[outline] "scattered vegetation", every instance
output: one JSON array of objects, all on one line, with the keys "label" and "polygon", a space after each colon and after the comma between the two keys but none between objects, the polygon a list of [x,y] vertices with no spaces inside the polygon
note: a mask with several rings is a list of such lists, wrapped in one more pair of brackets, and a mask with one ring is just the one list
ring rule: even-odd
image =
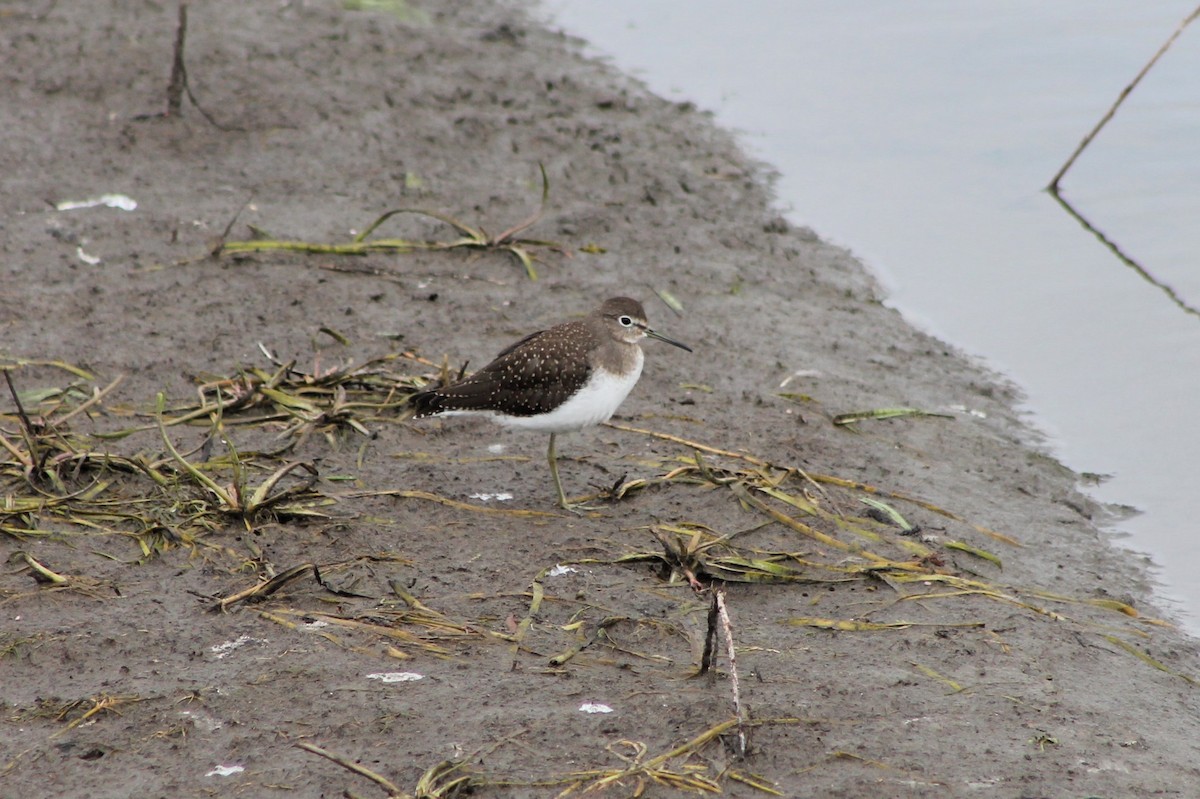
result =
[{"label": "scattered vegetation", "polygon": [[[508,650],[514,666],[533,657],[552,670],[626,665],[631,659],[674,676],[722,672],[731,690],[731,716],[659,755],[635,739],[614,741],[606,751],[618,764],[576,771],[530,783],[465,769],[470,758],[437,763],[408,794],[380,775],[311,743],[297,744],[371,780],[394,796],[451,797],[485,786],[561,786],[561,795],[615,789],[638,796],[651,785],[715,794],[731,779],[767,794],[778,793],[770,780],[734,768],[752,747],[751,734],[760,726],[805,723],[802,719],[755,719],[740,700],[734,598],[729,591],[857,583],[876,589],[853,619],[798,614],[778,620],[781,625],[840,633],[885,635],[920,626],[971,629],[996,637],[972,616],[973,600],[996,602],[1049,619],[1068,620],[1072,607],[1096,608],[1137,624],[1102,627],[1104,640],[1155,669],[1176,673],[1125,639],[1158,622],[1114,599],[1070,597],[1003,581],[1003,552],[1020,542],[918,498],[657,431],[622,425],[612,427],[670,444],[674,451],[657,477],[619,482],[591,499],[618,503],[643,491],[678,491],[726,498],[757,521],[738,531],[722,531],[703,518],[662,521],[646,528],[645,546],[539,567],[522,599],[524,616],[491,614],[483,607],[497,597],[479,596],[480,614],[449,614],[428,605],[395,578],[380,592],[378,579],[361,579],[379,565],[420,568],[398,553],[357,554],[333,563],[306,562],[276,569],[249,540],[235,546],[231,531],[259,531],[286,521],[336,523],[354,513],[356,499],[390,497],[438,503],[455,513],[551,516],[546,511],[492,508],[410,488],[340,487],[357,476],[323,474],[320,458],[296,455],[301,445],[360,451],[380,425],[402,422],[405,399],[449,369],[407,352],[310,371],[271,359],[271,368],[241,367],[229,375],[197,377],[195,398],[173,401],[160,394],[151,407],[127,408],[108,401],[117,381],[101,389],[86,371],[65,363],[13,362],[3,368],[13,411],[0,417],[0,535],[19,544],[88,541],[91,551],[135,565],[178,548],[254,575],[246,586],[210,603],[216,613],[245,609],[270,623],[319,636],[332,645],[394,659],[464,657],[479,649]],[[545,586],[554,570],[585,564],[593,568],[620,570],[649,563],[678,612],[666,618],[631,616],[588,596],[557,596]],[[31,593],[65,589],[102,597],[105,582],[54,566],[51,548],[14,550],[8,563],[32,577]],[[100,696],[88,701],[27,711],[74,726],[139,699],[133,696]],[[34,366],[69,375],[65,385],[21,391],[18,379]],[[956,692],[972,689],[924,664],[911,661],[914,674]],[[902,613],[916,605],[947,610],[937,624]],[[940,518],[938,530],[925,530],[908,519],[915,513]],[[134,543],[131,553],[105,554],[105,540]],[[0,638],[0,655],[11,654],[31,641]],[[843,417],[858,422],[891,415],[872,412]]]},{"label": "scattered vegetation", "polygon": [[[11,371],[29,366],[51,366],[88,381],[93,377],[80,368],[61,363],[19,362],[3,369],[16,412],[1,418],[16,429],[0,428],[0,477],[6,498],[0,509],[0,533],[20,541],[51,538],[65,540],[84,535],[133,539],[147,559],[177,546],[220,548],[205,539],[234,520],[250,530],[265,523],[302,518],[325,518],[339,498],[314,462],[287,456],[314,433],[336,448],[353,436],[369,438],[371,425],[396,422],[405,396],[425,383],[425,378],[395,368],[398,363],[434,366],[408,352],[354,364],[304,372],[293,363],[279,364],[272,370],[245,368],[228,377],[198,377],[197,402],[169,404],[161,394],[151,411],[109,406],[104,401],[118,382],[88,392],[78,384],[18,393]],[[82,419],[94,424],[133,417],[146,420],[134,426],[78,432],[74,423]],[[177,443],[172,434],[176,428],[201,429],[189,449]],[[242,435],[268,441],[270,449],[241,449],[234,440]],[[50,570],[28,563],[37,579],[62,584]]]},{"label": "scattered vegetation", "polygon": [[[406,253],[419,250],[430,251],[470,250],[508,253],[519,261],[530,280],[537,280],[534,249],[543,248],[565,253],[564,245],[553,241],[524,238],[520,235],[538,222],[544,215],[549,194],[549,182],[544,167],[539,165],[542,181],[541,205],[531,216],[493,236],[480,226],[469,224],[453,216],[421,208],[396,208],[383,213],[348,243],[330,244],[290,240],[278,240],[267,236],[245,241],[225,241],[218,250],[228,253],[238,253],[272,251],[294,251],[318,254],[345,255],[363,255],[374,252]],[[406,214],[418,215],[441,222],[451,227],[458,233],[458,237],[447,241],[435,241],[400,238],[369,238],[382,225],[394,217]]]}]

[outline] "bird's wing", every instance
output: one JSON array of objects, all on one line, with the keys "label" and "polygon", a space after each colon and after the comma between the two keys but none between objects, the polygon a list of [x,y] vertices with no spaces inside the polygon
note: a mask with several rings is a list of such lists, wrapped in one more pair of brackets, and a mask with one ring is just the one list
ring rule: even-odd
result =
[{"label": "bird's wing", "polygon": [[544,334],[546,330],[540,330],[529,334],[522,338],[514,342],[502,350],[493,360],[491,364],[484,368],[485,370],[511,353],[518,348],[538,337]]},{"label": "bird's wing", "polygon": [[538,331],[505,348],[492,362],[462,381],[427,393],[437,395],[421,401],[434,413],[451,410],[497,410],[516,416],[531,416],[551,411],[575,393],[586,382],[590,371],[586,359],[542,357],[536,357],[536,347],[526,347],[546,331]]}]

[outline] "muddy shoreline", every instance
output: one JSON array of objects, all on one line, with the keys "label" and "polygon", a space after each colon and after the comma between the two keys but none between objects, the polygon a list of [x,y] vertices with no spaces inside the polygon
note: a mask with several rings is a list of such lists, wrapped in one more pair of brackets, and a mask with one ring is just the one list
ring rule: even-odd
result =
[{"label": "muddy shoreline", "polygon": [[[460,419],[405,422],[395,410],[363,415],[366,434],[336,423],[293,438],[295,417],[247,425],[245,416],[169,428],[173,444],[228,480],[228,442],[257,458],[251,486],[285,461],[311,466],[312,516],[268,512],[195,530],[195,508],[213,493],[175,485],[157,532],[129,526],[151,485],[136,472],[62,472],[76,489],[105,483],[122,512],[84,529],[45,509],[6,514],[0,540],[0,796],[372,795],[380,786],[296,744],[314,744],[414,792],[422,774],[444,762],[470,777],[474,796],[554,796],[612,779],[603,795],[680,796],[701,779],[731,796],[848,796],[1189,796],[1197,782],[1197,647],[1155,608],[1147,567],[1101,532],[1105,511],[1077,489],[1077,476],[1045,454],[1019,414],[1017,390],[882,306],[878,287],[852,255],[783,220],[771,202],[770,175],[703,111],[652,96],[636,81],[580,56],[581,43],[539,26],[521,5],[463,0],[415,14],[345,10],[339,2],[192,5],[186,53],[190,89],[219,127],[185,103],[180,118],[160,118],[175,28],[175,7],[100,1],[6,8],[0,17],[4,64],[1,355],[34,414],[48,412],[52,387],[77,386],[72,403],[120,379],[100,403],[70,420],[71,435],[88,436],[144,424],[146,431],[102,444],[113,458],[160,458],[164,475],[175,469],[154,428],[155,394],[165,392],[170,413],[197,399],[198,385],[285,363],[312,377],[408,352],[379,369],[417,379],[487,360],[517,336],[585,313],[606,296],[631,295],[645,303],[652,322],[697,351],[648,346],[644,374],[615,423],[559,439],[564,484],[575,494],[643,480],[623,498],[584,518],[556,513],[541,437]],[[709,607],[655,555],[723,535],[705,553],[777,555],[795,579],[785,583],[727,582],[751,746],[743,759],[726,737],[698,740],[732,716],[729,665],[696,677]],[[550,181],[546,214],[528,230],[536,282],[509,252],[463,247],[394,253],[212,252],[221,242],[255,237],[345,244],[387,209],[420,207],[496,233],[531,215],[541,196],[540,164]],[[319,566],[261,601],[212,610],[215,601],[305,563]],[[380,235],[449,242],[457,233],[431,216],[400,214]],[[920,530],[915,535],[865,517],[864,495],[884,500]],[[833,423],[838,414],[897,406],[945,414]],[[54,207],[108,193],[132,197],[137,209]],[[0,430],[20,451],[21,421],[5,391]],[[27,496],[31,484],[11,462],[4,473],[6,497]],[[66,580],[39,581],[29,558]]]}]

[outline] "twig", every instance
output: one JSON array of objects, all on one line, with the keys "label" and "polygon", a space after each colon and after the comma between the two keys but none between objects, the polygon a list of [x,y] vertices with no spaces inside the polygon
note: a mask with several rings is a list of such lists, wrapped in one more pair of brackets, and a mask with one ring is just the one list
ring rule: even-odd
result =
[{"label": "twig", "polygon": [[186,69],[183,56],[186,38],[188,2],[180,2],[178,10],[178,23],[174,47],[172,67],[170,79],[167,89],[167,105],[165,116],[180,116],[182,107],[182,98],[187,85]]},{"label": "twig", "polygon": [[387,791],[391,797],[404,795],[400,788],[386,778],[365,767],[351,761],[342,756],[306,742],[299,742],[294,745],[299,748],[325,758],[376,783]]},{"label": "twig", "polygon": [[13,383],[8,369],[3,369],[3,373],[22,425],[27,435],[32,436],[34,433],[32,424],[25,410]]},{"label": "twig", "polygon": [[[173,52],[171,75],[167,89],[167,108],[161,115],[163,118],[180,117],[182,110],[182,99],[185,95],[209,124],[222,131],[240,130],[240,128],[221,124],[208,113],[195,97],[191,89],[187,74],[184,56],[187,28],[187,0],[181,0],[178,10],[178,22]],[[157,116],[148,114],[135,117],[139,119],[145,119]]]},{"label": "twig", "polygon": [[253,199],[253,194],[243,202],[240,207],[230,219],[221,234],[215,240],[210,250],[210,256],[215,257],[220,255],[234,225]]},{"label": "twig", "polygon": [[734,709],[737,720],[737,745],[739,757],[745,758],[747,750],[746,719],[740,699],[740,685],[731,623],[725,598],[725,586],[719,586],[714,593],[714,604],[721,621],[721,625],[724,635],[730,671],[730,679]]},{"label": "twig", "polygon": [[711,668],[715,659],[716,639],[716,631],[718,615],[715,594],[707,616],[705,644],[701,659],[699,674],[703,675]]},{"label": "twig", "polygon": [[9,369],[3,369],[4,376],[15,405],[19,418],[22,424],[22,429],[28,451],[28,461],[26,465],[30,472],[29,476],[32,480],[33,473],[42,471],[45,459],[49,454],[48,450],[42,457],[38,457],[38,436],[25,410],[13,383]]},{"label": "twig", "polygon": [[1082,152],[1115,114],[1122,103],[1159,59],[1169,48],[1189,24],[1200,15],[1200,5],[1186,17],[1129,85],[1125,87],[1108,111],[1086,136],[1047,186],[1048,191],[1057,194],[1060,181]]}]

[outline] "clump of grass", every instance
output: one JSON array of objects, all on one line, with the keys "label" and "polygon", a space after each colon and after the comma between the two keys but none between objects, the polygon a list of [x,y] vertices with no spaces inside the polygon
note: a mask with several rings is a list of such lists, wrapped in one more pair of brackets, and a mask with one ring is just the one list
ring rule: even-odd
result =
[{"label": "clump of grass", "polygon": [[16,656],[24,649],[34,647],[45,639],[45,635],[41,633],[29,636],[19,636],[13,633],[0,632],[0,659]]},{"label": "clump of grass", "polygon": [[[0,533],[19,540],[93,535],[133,538],[145,559],[180,545],[195,547],[205,535],[236,519],[250,528],[268,519],[323,517],[336,498],[319,490],[317,469],[311,461],[280,457],[289,448],[315,431],[333,440],[340,429],[369,434],[365,423],[394,414],[405,396],[421,384],[421,378],[391,371],[389,364],[404,357],[397,355],[309,374],[282,363],[276,371],[243,370],[234,377],[200,385],[200,402],[168,417],[160,395],[151,425],[79,434],[70,423],[97,413],[110,420],[126,413],[109,411],[102,403],[119,381],[90,392],[73,385],[67,389],[18,392],[9,371],[31,365],[56,366],[76,376],[91,378],[84,370],[59,362],[19,361],[4,370],[15,411],[16,433],[0,428],[0,481],[7,483],[5,500],[0,507]],[[289,444],[278,453],[239,452],[228,435],[227,422],[266,425],[282,423]],[[167,434],[168,426],[206,422],[213,428],[201,449],[207,453],[212,441],[224,441],[225,453],[198,461],[178,449]],[[167,455],[142,450],[131,454],[112,452],[118,441],[132,440],[153,430]],[[76,576],[70,583],[83,585],[86,579]]]},{"label": "clump of grass", "polygon": [[[279,427],[278,438],[288,440],[291,447],[315,433],[324,436],[332,446],[336,446],[335,434],[348,431],[369,437],[371,424],[395,420],[408,395],[426,385],[427,379],[408,370],[397,370],[394,365],[407,363],[434,369],[437,365],[410,352],[401,352],[370,359],[360,364],[351,363],[322,369],[315,365],[309,372],[299,369],[294,362],[276,363],[274,370],[246,366],[229,376],[208,376],[197,378],[199,403],[195,404],[178,404],[167,413],[164,408],[157,413],[166,427],[220,418],[229,424]],[[126,435],[146,428],[136,428],[112,435]]]},{"label": "clump of grass", "polygon": [[[286,453],[315,434],[337,447],[345,434],[368,438],[374,425],[398,421],[406,396],[428,382],[410,367],[437,368],[409,351],[327,368],[300,369],[293,363],[273,362],[273,368],[240,368],[228,377],[198,378],[197,403],[174,403],[168,412],[166,399],[160,395],[146,425],[81,433],[72,428],[77,420],[118,419],[131,412],[107,408],[104,402],[121,380],[90,390],[77,384],[19,393],[10,372],[30,367],[55,367],[85,380],[95,380],[91,374],[68,363],[19,359],[2,366],[15,410],[9,417],[16,430],[0,429],[0,480],[8,485],[4,503],[0,507],[0,533],[19,540],[97,535],[134,539],[144,559],[178,546],[196,547],[206,535],[235,520],[249,529],[271,519],[322,518],[338,498],[323,491],[313,461],[286,457]],[[285,444],[275,452],[243,452],[234,445],[230,430],[241,425],[274,432]],[[183,452],[167,435],[168,428],[186,425],[209,425],[209,433],[197,449]],[[223,453],[208,455],[215,441],[224,444]]]},{"label": "clump of grass", "polygon": [[47,719],[64,723],[64,726],[52,735],[51,739],[56,738],[98,716],[111,713],[120,714],[119,707],[149,700],[136,695],[113,695],[102,693],[95,696],[68,701],[46,698],[39,698],[34,706],[23,710],[16,714],[14,721],[24,721],[38,719]]},{"label": "clump of grass", "polygon": [[[329,244],[290,240],[261,239],[225,242],[221,248],[225,252],[235,253],[284,250],[337,255],[363,255],[374,252],[450,251],[459,249],[508,253],[519,261],[530,280],[538,280],[534,265],[533,248],[548,248],[564,252],[563,245],[553,241],[524,238],[519,235],[539,221],[544,215],[549,192],[549,182],[544,168],[539,164],[542,180],[541,206],[531,216],[493,236],[480,226],[473,226],[455,217],[426,209],[405,207],[390,210],[379,216],[349,243]],[[381,225],[397,215],[413,214],[433,219],[451,226],[460,236],[448,241],[427,241],[399,238],[369,238]]]},{"label": "clump of grass", "polygon": [[[406,649],[438,657],[452,657],[453,651],[444,645],[464,642],[509,641],[511,636],[483,631],[483,626],[455,619],[426,605],[393,580],[389,585],[394,597],[374,597],[361,593],[338,588],[329,581],[329,575],[357,563],[384,561],[406,563],[405,559],[392,555],[369,555],[329,564],[301,564],[220,599],[211,606],[211,610],[225,612],[242,603],[253,603],[263,618],[291,629],[297,629],[297,619],[306,622],[320,621],[326,626],[373,638],[387,647],[387,654],[399,658],[408,657]],[[334,612],[294,607],[264,607],[267,601],[277,596],[283,587],[306,575],[311,575],[320,588],[336,596],[375,600],[375,607],[359,612]],[[349,646],[333,633],[321,633],[327,640],[340,646]]]},{"label": "clump of grass", "polygon": [[662,552],[638,552],[621,556],[615,561],[621,563],[644,561],[657,562],[661,567],[664,578],[671,582],[683,580],[696,587],[711,581],[752,583],[827,582],[806,574],[792,565],[802,561],[801,553],[765,552],[733,546],[731,536],[719,535],[703,525],[685,522],[678,525],[657,525],[649,528],[661,546]]},{"label": "clump of grass", "polygon": [[[262,515],[269,514],[275,518],[293,518],[303,516],[324,516],[317,508],[332,501],[313,489],[320,474],[312,463],[301,461],[290,461],[276,468],[257,486],[250,486],[248,475],[250,470],[232,443],[225,437],[232,477],[231,482],[222,485],[184,457],[170,440],[161,417],[165,396],[160,393],[158,398],[159,430],[162,441],[178,469],[178,476],[188,478],[205,491],[215,503],[211,506],[214,511],[239,518],[249,530]],[[286,486],[281,485],[284,479],[296,471],[304,471],[308,475],[306,479]]]},{"label": "clump of grass", "polygon": [[[77,418],[100,408],[103,400],[120,381],[90,392],[72,384],[69,388],[18,392],[10,371],[27,366],[54,366],[80,378],[93,379],[86,371],[62,362],[19,361],[3,369],[16,411],[11,418],[20,427],[16,434],[0,430],[0,447],[7,456],[0,460],[0,480],[5,482],[6,495],[0,509],[0,532],[19,541],[86,534],[139,536],[161,530],[161,524],[146,513],[145,496],[132,496],[125,490],[129,481],[155,474],[143,459],[120,456],[105,451],[96,436],[76,433],[70,424]],[[87,578],[54,579],[53,572],[27,561],[26,566],[44,586],[88,588]],[[150,552],[154,546],[144,543],[144,551]]]},{"label": "clump of grass", "polygon": [[[628,796],[642,796],[650,785],[659,785],[678,790],[700,793],[722,794],[722,781],[731,779],[768,794],[781,795],[769,781],[757,776],[728,768],[719,770],[702,752],[713,743],[724,740],[747,725],[740,718],[731,718],[713,725],[687,741],[667,751],[651,756],[648,745],[638,741],[620,740],[608,746],[606,750],[624,762],[624,767],[583,770],[540,784],[564,784],[568,787],[557,795],[563,797],[577,793],[619,791]],[[749,726],[793,724],[804,723],[800,718],[768,719],[749,722]]]}]

